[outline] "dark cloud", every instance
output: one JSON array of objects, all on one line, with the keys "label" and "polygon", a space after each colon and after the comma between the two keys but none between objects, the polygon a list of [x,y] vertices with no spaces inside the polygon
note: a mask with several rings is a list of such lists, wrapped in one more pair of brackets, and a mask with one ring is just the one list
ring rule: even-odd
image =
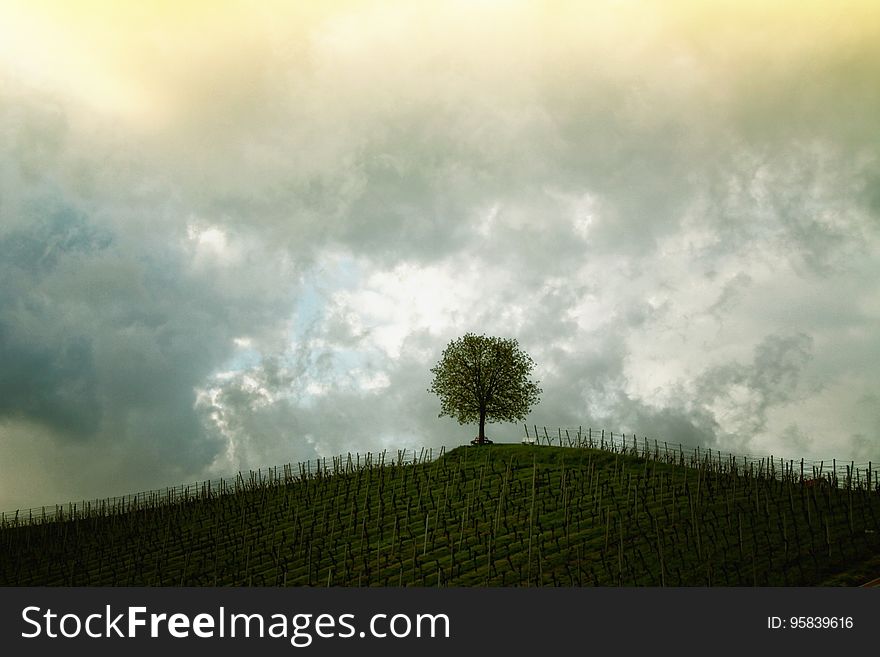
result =
[{"label": "dark cloud", "polygon": [[[290,307],[291,271],[270,258],[252,266],[258,277],[239,276],[227,279],[224,271],[215,272],[214,253],[187,252],[199,248],[198,239],[183,243],[178,235],[163,233],[162,225],[146,240],[132,239],[125,222],[92,216],[50,196],[36,194],[26,200],[30,220],[0,232],[0,274],[4,281],[0,297],[0,431],[8,437],[7,448],[20,442],[29,431],[47,451],[90,450],[95,458],[80,465],[82,474],[73,486],[80,496],[109,494],[112,481],[120,492],[137,480],[143,486],[195,478],[223,452],[225,444],[195,409],[197,387],[233,356],[235,338],[248,333],[270,344],[285,327],[275,303],[284,298]],[[54,478],[45,491],[56,491],[56,482],[72,479],[58,471],[66,466],[61,460],[45,471],[46,462],[40,458],[26,467],[42,469],[41,476]],[[11,464],[30,450],[19,448],[3,460]],[[266,288],[270,271],[281,278]],[[45,492],[32,502],[52,502]],[[238,256],[246,263],[249,256],[246,251]]]},{"label": "dark cloud", "polygon": [[109,239],[88,225],[85,219],[69,208],[49,207],[45,217],[34,216],[32,224],[0,236],[0,276],[6,283],[0,290],[0,404],[0,418],[24,418],[44,422],[58,432],[80,438],[95,432],[100,423],[102,410],[98,397],[98,379],[91,336],[65,333],[58,325],[57,308],[41,291],[42,284],[57,271],[61,262],[70,258],[81,258],[107,248]]}]

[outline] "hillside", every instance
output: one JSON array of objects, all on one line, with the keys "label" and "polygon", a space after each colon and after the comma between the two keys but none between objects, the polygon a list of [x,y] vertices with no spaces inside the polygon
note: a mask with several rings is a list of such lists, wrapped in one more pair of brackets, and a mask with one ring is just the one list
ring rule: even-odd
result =
[{"label": "hillside", "polygon": [[880,493],[865,486],[833,487],[821,481],[802,482],[793,473],[739,468],[732,461],[696,460],[645,452],[638,456],[594,449],[514,445],[460,447],[426,464],[337,466],[337,473],[251,483],[233,494],[204,493],[199,499],[125,512],[0,529],[0,585],[171,585],[458,586],[601,585],[694,586],[809,585],[853,582],[845,574],[880,553]]}]

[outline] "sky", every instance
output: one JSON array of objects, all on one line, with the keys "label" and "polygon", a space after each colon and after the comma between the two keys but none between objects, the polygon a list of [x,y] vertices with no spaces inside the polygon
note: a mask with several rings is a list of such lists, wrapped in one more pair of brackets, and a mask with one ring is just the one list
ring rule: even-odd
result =
[{"label": "sky", "polygon": [[[469,331],[512,338],[534,359],[543,395],[527,422],[548,427],[599,427],[741,454],[880,462],[880,5],[873,1],[691,1],[339,0],[327,2],[145,2],[2,0],[0,18],[0,511],[120,494],[337,454],[462,444],[477,430],[439,417],[439,400],[428,393],[430,371],[448,342]],[[486,434],[499,441],[520,441],[522,425],[492,424]]]}]

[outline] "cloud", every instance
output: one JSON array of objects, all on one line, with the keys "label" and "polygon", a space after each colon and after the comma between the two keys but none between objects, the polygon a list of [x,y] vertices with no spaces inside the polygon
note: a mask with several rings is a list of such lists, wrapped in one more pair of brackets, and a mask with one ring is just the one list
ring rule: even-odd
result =
[{"label": "cloud", "polygon": [[789,402],[798,397],[801,372],[810,357],[812,341],[808,335],[801,334],[792,336],[769,336],[756,346],[752,362],[747,364],[729,363],[706,370],[694,383],[693,388],[695,402],[709,411],[725,429],[727,433],[736,436],[753,436],[763,431],[766,427],[768,409],[773,405]]},{"label": "cloud", "polygon": [[[73,14],[64,4],[9,3],[0,19],[0,172],[0,482],[0,506],[113,493],[234,470],[348,451],[460,443],[474,432],[437,416],[437,402],[426,393],[428,371],[448,341],[470,330],[515,338],[535,358],[544,393],[531,424],[600,426],[724,450],[797,450],[801,455],[877,458],[878,416],[868,398],[876,386],[880,192],[878,58],[880,22],[873,2],[850,2],[832,13],[824,3],[553,3],[428,3],[352,1],[302,8],[285,3],[129,7],[97,3]],[[518,439],[520,427],[492,426],[495,437]]]},{"label": "cloud", "polygon": [[97,376],[92,343],[88,336],[66,334],[58,325],[53,307],[39,293],[41,285],[61,267],[67,257],[79,257],[104,247],[103,240],[67,207],[49,208],[48,217],[28,230],[20,229],[0,238],[0,263],[3,279],[8,283],[0,294],[0,315],[5,319],[0,326],[0,358],[4,364],[0,376],[0,417],[38,418],[50,426],[77,437],[95,430],[101,416],[95,388]]}]

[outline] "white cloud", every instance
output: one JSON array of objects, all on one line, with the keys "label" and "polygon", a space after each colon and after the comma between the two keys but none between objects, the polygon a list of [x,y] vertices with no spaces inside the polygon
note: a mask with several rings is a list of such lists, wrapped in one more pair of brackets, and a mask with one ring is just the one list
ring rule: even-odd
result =
[{"label": "white cloud", "polygon": [[388,358],[397,359],[400,355],[405,339],[414,332],[425,331],[436,336],[444,335],[453,327],[467,322],[464,315],[487,290],[485,278],[480,277],[473,263],[446,263],[424,266],[406,262],[389,269],[372,272],[356,288],[335,293],[330,299],[329,311],[347,326],[350,334],[363,340]]}]

